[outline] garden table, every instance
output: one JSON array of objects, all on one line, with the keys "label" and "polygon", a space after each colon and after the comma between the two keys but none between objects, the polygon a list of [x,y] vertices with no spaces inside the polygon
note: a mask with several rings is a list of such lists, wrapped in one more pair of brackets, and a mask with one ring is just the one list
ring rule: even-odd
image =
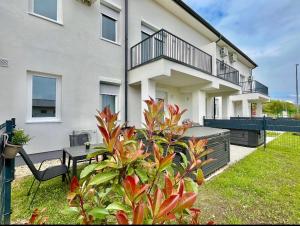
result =
[{"label": "garden table", "polygon": [[[79,146],[75,146],[63,148],[63,164],[66,164],[66,158],[67,154],[68,156],[72,161],[72,179],[73,177],[73,176],[77,176],[77,162],[80,160],[86,159],[87,155],[93,153],[97,151],[94,147],[99,146],[104,146],[104,144],[91,144],[90,148],[88,149],[86,149],[85,145]],[[63,176],[62,178],[63,182],[65,180],[65,176]],[[107,157],[103,155],[103,159],[105,159]]]}]

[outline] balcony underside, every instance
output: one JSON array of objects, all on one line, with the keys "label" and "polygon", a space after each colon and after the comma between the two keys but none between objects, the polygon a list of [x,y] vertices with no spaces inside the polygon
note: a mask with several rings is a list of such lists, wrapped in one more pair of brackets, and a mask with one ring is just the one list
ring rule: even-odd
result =
[{"label": "balcony underside", "polygon": [[270,97],[269,96],[256,92],[258,93],[246,93],[237,95],[233,95],[232,98],[233,101],[241,101],[245,99],[246,99],[251,102],[251,101],[255,101],[266,102],[270,100]]},{"label": "balcony underside", "polygon": [[240,86],[212,75],[205,73],[185,65],[180,64],[164,58],[159,59],[135,68],[129,71],[129,84],[131,85],[138,84],[142,81],[146,79],[150,79],[155,81],[161,84],[168,85],[175,87],[181,88],[183,92],[188,92],[188,89],[195,87],[199,87],[203,90],[209,93],[220,92],[238,92],[242,89]]}]

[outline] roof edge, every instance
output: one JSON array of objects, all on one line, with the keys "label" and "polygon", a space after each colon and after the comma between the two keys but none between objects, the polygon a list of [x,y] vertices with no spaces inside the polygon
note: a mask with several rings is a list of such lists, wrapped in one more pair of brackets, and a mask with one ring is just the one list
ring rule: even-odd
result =
[{"label": "roof edge", "polygon": [[194,10],[181,0],[173,0],[174,2],[186,11],[192,16],[196,19],[203,24],[211,31],[222,40],[234,49],[246,59],[253,65],[256,67],[259,66],[249,57],[241,50],[237,47],[225,37],[218,31],[209,23],[196,12]]}]

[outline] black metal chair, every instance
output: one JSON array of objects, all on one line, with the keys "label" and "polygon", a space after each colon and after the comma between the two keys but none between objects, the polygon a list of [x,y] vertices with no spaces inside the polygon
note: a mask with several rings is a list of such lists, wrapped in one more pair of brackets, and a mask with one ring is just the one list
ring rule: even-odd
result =
[{"label": "black metal chair", "polygon": [[[89,142],[89,135],[88,133],[84,133],[76,134],[73,133],[72,135],[69,135],[70,145],[70,147],[77,146],[85,145],[84,144],[85,142]],[[91,164],[92,159],[86,160],[85,159],[78,162],[82,162],[89,161],[89,164]],[[70,168],[70,164],[71,160],[69,157],[68,162],[68,169]],[[97,162],[98,160],[98,155],[96,158]]]},{"label": "black metal chair", "polygon": [[20,149],[19,153],[29,168],[32,173],[34,177],[33,181],[29,190],[27,194],[28,197],[34,184],[34,183],[36,179],[39,183],[30,203],[29,207],[31,206],[35,197],[40,186],[41,182],[49,180],[59,176],[65,175],[69,182],[70,182],[70,177],[68,173],[68,169],[66,165],[64,164],[60,158],[56,158],[56,159],[60,159],[62,165],[58,165],[46,168],[45,170],[40,170],[44,162],[55,159],[55,158],[43,160],[40,165],[38,169],[37,170],[33,163],[24,149]]}]

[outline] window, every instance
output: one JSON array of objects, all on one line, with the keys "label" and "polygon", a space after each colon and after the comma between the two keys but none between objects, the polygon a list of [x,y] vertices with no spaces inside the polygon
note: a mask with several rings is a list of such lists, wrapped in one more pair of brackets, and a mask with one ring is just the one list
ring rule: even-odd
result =
[{"label": "window", "polygon": [[56,79],[54,78],[43,77],[37,76],[33,76],[32,79],[32,116],[33,118],[38,117],[55,117],[56,115]]},{"label": "window", "polygon": [[31,10],[30,10],[32,14],[45,19],[56,22],[62,23],[62,15],[61,11],[62,7],[61,8],[62,4],[61,0],[30,0],[30,6]]},{"label": "window", "polygon": [[106,39],[111,41],[116,42],[116,20],[103,14],[102,15],[102,37]]},{"label": "window", "polygon": [[100,85],[100,95],[101,103],[100,107],[102,111],[107,105],[113,113],[119,112],[118,111],[118,99],[120,86],[114,84],[101,82]]},{"label": "window", "polygon": [[60,120],[60,108],[61,92],[60,88],[61,84],[59,76],[46,75],[38,73],[29,73],[28,105],[29,103],[28,112],[28,122],[51,121],[56,121]]}]

